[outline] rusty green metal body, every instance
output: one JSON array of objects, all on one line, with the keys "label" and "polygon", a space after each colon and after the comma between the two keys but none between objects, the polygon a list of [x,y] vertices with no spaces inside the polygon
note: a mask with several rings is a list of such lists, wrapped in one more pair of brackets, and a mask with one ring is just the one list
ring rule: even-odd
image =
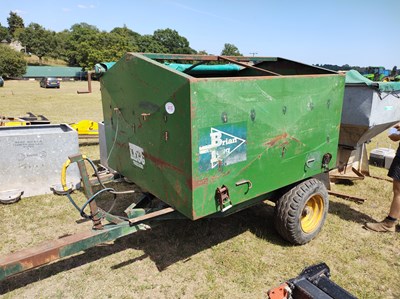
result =
[{"label": "rusty green metal body", "polygon": [[[102,191],[116,191],[104,186],[93,162],[79,154],[69,157],[69,162],[78,164],[87,201],[80,209],[66,190],[66,194],[81,216],[93,220],[93,230],[59,239],[0,258],[0,281],[15,274],[56,260],[108,241],[149,228],[155,222],[186,217],[193,220],[208,216],[224,216],[266,199],[278,199],[277,213],[278,232],[292,244],[303,244],[314,238],[323,225],[328,207],[326,190],[320,187],[321,182],[306,179],[325,173],[336,166],[336,161],[344,87],[344,77],[334,72],[280,58],[262,57],[237,57],[142,54],[128,53],[100,77],[108,154],[108,165],[147,191],[140,200],[136,200],[125,210],[127,217],[109,214],[97,206],[95,199]],[[86,170],[85,160],[89,161],[96,173],[97,182],[92,182]],[[287,187],[297,194],[295,198],[283,194]],[[104,188],[94,194],[91,186],[98,183]],[[153,204],[154,196],[168,205]],[[90,208],[90,216],[84,212],[86,207]],[[294,223],[289,228],[286,219]],[[174,62],[186,61],[180,66]],[[69,164],[65,163],[64,172]]]},{"label": "rusty green metal body", "polygon": [[[291,184],[327,171],[335,167],[344,88],[344,77],[334,72],[280,58],[262,57],[183,56],[128,53],[101,77],[101,86],[105,128],[110,166],[187,217],[194,220],[257,200],[268,199],[273,192]],[[203,65],[210,62],[228,61],[241,67],[235,72],[229,71],[229,76],[219,71],[195,72],[196,64]],[[194,66],[182,72],[170,67],[162,62],[189,60]],[[247,65],[242,61],[251,61]]]},{"label": "rusty green metal body", "polygon": [[95,246],[99,244],[114,240],[121,237],[134,233],[140,230],[145,230],[146,226],[142,224],[131,226],[127,223],[117,225],[106,225],[103,230],[93,230],[67,236],[51,242],[44,243],[35,247],[29,248],[10,254],[6,256],[0,257],[0,281],[10,276],[51,262],[74,254]]},{"label": "rusty green metal body", "polygon": [[[97,182],[104,188],[93,194],[91,181],[86,170],[85,159],[95,168],[93,162],[79,154],[68,157],[71,163],[78,163],[87,200],[80,209],[66,190],[66,194],[81,216],[92,220],[94,230],[70,236],[5,256],[0,258],[0,281],[15,274],[73,254],[101,243],[143,230],[160,221],[186,217],[194,220],[206,216],[224,216],[266,199],[278,200],[278,232],[292,244],[303,244],[311,240],[323,226],[328,207],[327,196],[317,180],[305,180],[326,172],[335,167],[344,88],[344,77],[334,72],[280,58],[262,57],[236,57],[141,54],[128,53],[100,77],[108,155],[108,165],[134,182],[146,192],[140,200],[135,201],[125,210],[127,217],[109,214],[97,206],[95,199],[101,192],[114,190],[104,186],[96,169]],[[287,188],[295,191],[297,197],[282,195]],[[154,199],[148,192],[169,205],[152,204]],[[88,205],[91,215],[83,212]],[[191,62],[180,65],[175,64],[180,61]],[[290,227],[286,225],[287,221],[293,221]]]}]

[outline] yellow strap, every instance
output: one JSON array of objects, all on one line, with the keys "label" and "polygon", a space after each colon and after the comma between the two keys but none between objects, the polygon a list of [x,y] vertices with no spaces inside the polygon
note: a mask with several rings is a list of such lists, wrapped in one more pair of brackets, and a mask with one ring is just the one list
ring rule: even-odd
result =
[{"label": "yellow strap", "polygon": [[[64,164],[63,164],[61,172],[61,184],[64,191],[68,191],[69,189],[67,185],[66,178],[66,173],[67,169],[71,163],[71,160],[69,159],[68,158]],[[82,155],[82,159],[85,160],[87,160],[88,159],[86,155]]]},{"label": "yellow strap", "polygon": [[64,191],[68,191],[69,189],[66,182],[66,172],[68,167],[71,163],[70,159],[67,159],[65,163],[63,164],[61,172],[61,184],[63,188]]}]

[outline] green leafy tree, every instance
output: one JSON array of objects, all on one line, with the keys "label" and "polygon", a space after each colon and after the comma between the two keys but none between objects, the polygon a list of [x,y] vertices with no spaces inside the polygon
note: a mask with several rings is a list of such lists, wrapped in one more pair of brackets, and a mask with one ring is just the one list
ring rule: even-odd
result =
[{"label": "green leafy tree", "polygon": [[93,68],[95,64],[100,62],[107,61],[115,61],[120,59],[126,52],[131,51],[137,51],[136,46],[132,45],[130,39],[126,37],[123,37],[117,34],[102,32],[97,35],[97,44],[101,45],[101,49],[99,50],[90,51],[86,64],[81,66],[89,68]]},{"label": "green leafy tree", "polygon": [[132,29],[127,28],[127,26],[125,25],[122,27],[116,27],[110,31],[110,33],[114,33],[119,35],[128,37],[132,38],[136,38],[140,37],[140,34],[131,30]]},{"label": "green leafy tree", "polygon": [[23,54],[14,50],[9,47],[5,45],[0,45],[0,76],[3,76],[7,78],[20,77],[26,73],[26,63]]},{"label": "green leafy tree", "polygon": [[167,53],[169,52],[167,48],[159,42],[157,40],[156,41],[152,35],[142,35],[138,40],[138,50],[139,52],[148,53]]},{"label": "green leafy tree", "polygon": [[17,33],[21,30],[18,29],[22,29],[25,28],[23,19],[16,13],[14,12],[10,12],[9,17],[7,18],[9,34],[10,34],[12,38],[16,38]]},{"label": "green leafy tree", "polygon": [[341,65],[343,66],[339,69],[342,70],[351,70],[352,68],[350,65],[346,64],[345,65]]},{"label": "green leafy tree", "polygon": [[78,65],[86,69],[92,69],[96,63],[104,61],[114,61],[118,60],[128,51],[136,51],[139,49],[132,44],[132,40],[129,34],[126,35],[119,32],[110,33],[98,30],[97,27],[84,23],[80,23],[72,26],[66,40],[66,53],[70,65]]},{"label": "green leafy tree", "polygon": [[42,58],[45,56],[51,56],[51,54],[56,47],[56,43],[55,32],[50,31],[46,29],[40,25],[36,23],[32,23],[22,31],[19,35],[19,39],[22,44],[26,47],[26,51],[34,54],[39,57],[40,64],[42,64]]},{"label": "green leafy tree", "polygon": [[154,31],[153,39],[166,48],[168,53],[177,54],[193,54],[197,52],[189,47],[189,41],[184,37],[179,35],[178,31],[167,28],[168,29],[161,29]]},{"label": "green leafy tree", "polygon": [[[78,65],[84,67],[88,65],[88,56],[90,51],[91,45],[95,45],[96,41],[96,37],[100,32],[98,28],[92,25],[85,23],[79,23],[73,25],[70,30],[65,44],[66,50],[66,56],[68,57],[68,61],[69,65]],[[94,50],[99,48],[99,46],[95,46]]]},{"label": "green leafy tree", "polygon": [[124,27],[115,27],[112,31],[111,29],[110,34],[114,34],[121,37],[122,39],[126,39],[128,42],[131,48],[130,51],[138,51],[138,40],[139,40],[141,36],[139,33],[135,32],[128,28],[127,28],[125,24]]},{"label": "green leafy tree", "polygon": [[397,71],[397,66],[395,66],[392,68],[391,75],[393,77],[397,76],[398,70]]},{"label": "green leafy tree", "polygon": [[4,40],[5,40],[9,42],[11,41],[11,36],[9,34],[8,28],[1,25],[1,22],[0,25],[0,42]]},{"label": "green leafy tree", "polygon": [[224,47],[221,53],[222,56],[243,56],[239,51],[239,50],[234,44],[226,43],[225,42]]},{"label": "green leafy tree", "polygon": [[55,33],[54,35],[55,43],[55,47],[51,53],[50,52],[50,57],[66,61],[67,62],[69,61],[67,53],[66,45],[69,37],[70,32],[67,30],[63,30],[63,31]]}]

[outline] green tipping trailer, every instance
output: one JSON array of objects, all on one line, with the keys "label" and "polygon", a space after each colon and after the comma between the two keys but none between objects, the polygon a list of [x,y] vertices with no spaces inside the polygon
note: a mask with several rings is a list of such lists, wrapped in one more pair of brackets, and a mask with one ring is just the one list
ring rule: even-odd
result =
[{"label": "green tipping trailer", "polygon": [[[326,172],[335,167],[344,87],[344,77],[334,72],[281,58],[261,57],[234,57],[165,55],[128,53],[102,76],[101,85],[104,120],[110,167],[192,220],[222,212],[234,211],[254,202],[266,199],[276,199],[276,191]],[[190,61],[192,66],[170,67],[180,61]],[[317,207],[324,204],[316,201]]]},{"label": "green tipping trailer", "polygon": [[[265,200],[275,201],[275,225],[281,237],[294,244],[306,244],[319,233],[325,221],[329,205],[327,189],[322,181],[329,178],[328,171],[336,167],[340,123],[345,80],[344,76],[331,71],[281,58],[269,57],[237,57],[127,53],[120,61],[107,67],[101,67],[101,86],[108,165],[141,188],[143,193],[137,197],[132,196],[132,203],[125,210],[126,216],[111,214],[97,205],[95,198],[104,192],[111,192],[114,197],[122,193],[105,186],[93,162],[80,154],[70,156],[62,168],[62,184],[65,194],[83,218],[93,220],[93,230],[69,236],[4,256],[0,258],[0,280],[27,270],[76,253],[99,244],[142,230],[147,230],[156,222],[169,219],[198,219],[204,217],[222,217]],[[66,184],[67,167],[72,163],[78,163],[87,202],[79,208]],[[91,179],[87,173],[85,160],[94,168],[97,180]],[[102,189],[94,192],[92,186],[100,183]]]}]

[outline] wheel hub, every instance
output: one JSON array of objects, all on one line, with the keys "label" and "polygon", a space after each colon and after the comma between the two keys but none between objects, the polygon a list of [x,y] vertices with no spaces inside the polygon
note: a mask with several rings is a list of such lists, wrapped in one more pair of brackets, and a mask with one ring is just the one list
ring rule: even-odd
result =
[{"label": "wheel hub", "polygon": [[324,208],[324,204],[322,196],[317,194],[310,197],[307,201],[303,209],[301,216],[301,226],[302,230],[306,233],[311,233],[317,229],[321,224],[323,218]]},{"label": "wheel hub", "polygon": [[308,206],[307,206],[303,209],[302,213],[302,217],[305,217],[309,215],[312,211],[310,207]]}]

